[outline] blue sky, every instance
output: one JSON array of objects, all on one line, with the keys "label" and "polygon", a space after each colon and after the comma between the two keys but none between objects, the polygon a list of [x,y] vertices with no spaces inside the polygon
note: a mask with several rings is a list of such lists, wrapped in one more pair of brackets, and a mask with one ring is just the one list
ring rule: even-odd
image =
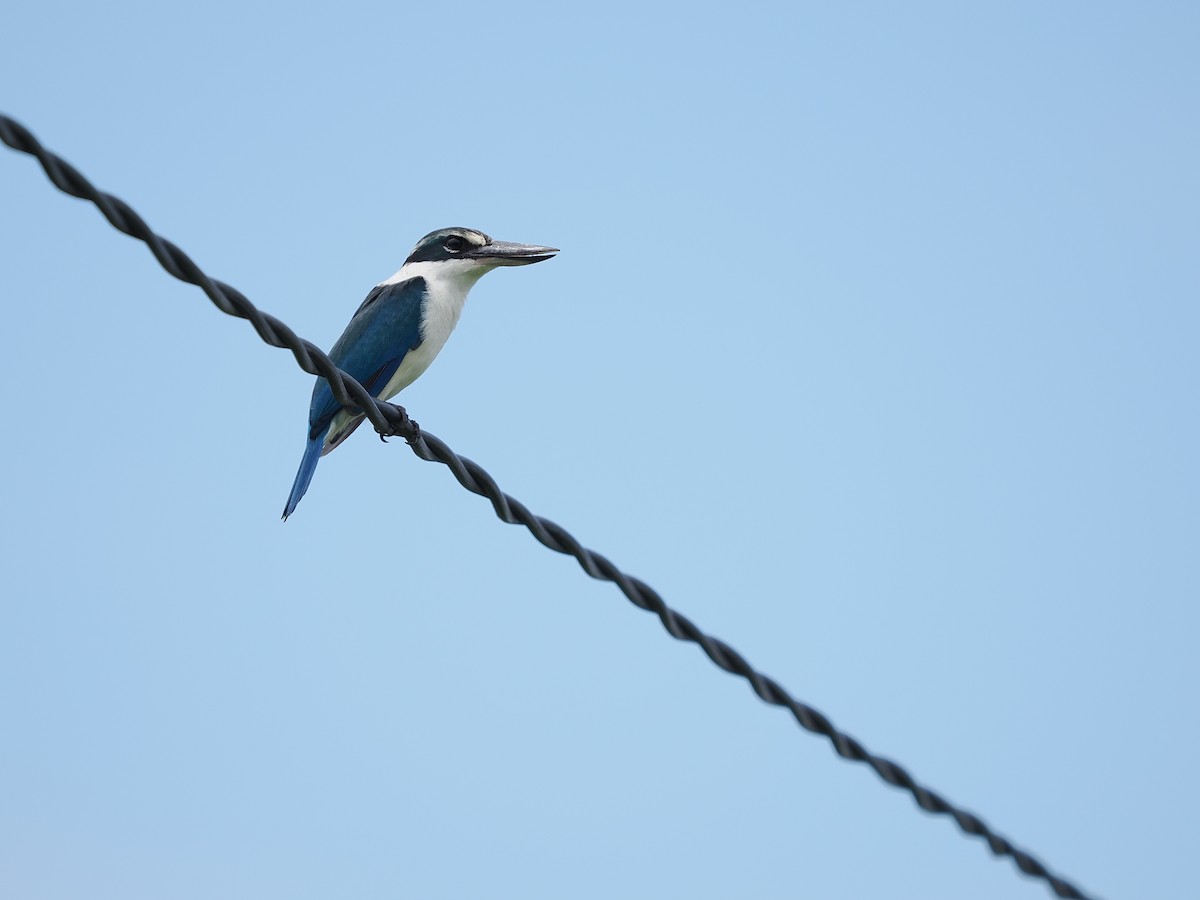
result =
[{"label": "blue sky", "polygon": [[[423,426],[481,464],[534,511],[561,523],[846,730],[1091,891],[1106,897],[1194,897],[1199,567],[1200,124],[1200,13],[1189,3],[594,5],[211,5],[186,9],[122,3],[18,5],[1,13],[0,106],[222,279],[326,348],[372,285],[390,275],[425,231],[454,224],[563,248],[557,260],[484,278],[441,358],[400,399]],[[0,153],[0,286],[9,322],[0,374],[11,398],[0,501],[6,580],[0,610],[0,895],[25,898],[632,897],[1006,898],[1049,894],[795,725],[567,559],[548,552],[435,467],[363,431],[324,462],[294,518],[277,519],[302,451],[311,378],[105,223],[93,208],[56,192],[29,158]]]}]

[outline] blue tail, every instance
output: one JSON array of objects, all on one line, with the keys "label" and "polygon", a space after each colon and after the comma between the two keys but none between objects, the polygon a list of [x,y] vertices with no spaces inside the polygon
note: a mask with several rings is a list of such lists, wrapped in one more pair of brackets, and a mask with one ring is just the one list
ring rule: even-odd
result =
[{"label": "blue tail", "polygon": [[326,429],[318,435],[308,440],[295,480],[282,517],[284,521],[294,512],[299,502],[306,492],[309,486],[322,453]]}]

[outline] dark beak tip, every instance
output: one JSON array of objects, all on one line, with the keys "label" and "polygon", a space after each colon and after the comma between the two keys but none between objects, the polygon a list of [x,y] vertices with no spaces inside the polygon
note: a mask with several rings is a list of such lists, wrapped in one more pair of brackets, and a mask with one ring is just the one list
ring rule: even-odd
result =
[{"label": "dark beak tip", "polygon": [[560,251],[556,248],[537,246],[530,246],[522,252],[515,254],[510,258],[512,262],[519,264],[523,263],[530,264],[545,261],[552,258],[557,255]]}]

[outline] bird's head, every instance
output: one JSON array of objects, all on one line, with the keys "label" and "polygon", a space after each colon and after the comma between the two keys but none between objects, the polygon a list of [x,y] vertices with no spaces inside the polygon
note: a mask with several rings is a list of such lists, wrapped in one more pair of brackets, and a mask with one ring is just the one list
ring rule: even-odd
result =
[{"label": "bird's head", "polygon": [[445,264],[466,274],[481,274],[498,266],[526,265],[550,259],[559,251],[555,248],[498,241],[477,230],[456,227],[441,229],[430,233],[419,241],[404,264],[418,263]]}]

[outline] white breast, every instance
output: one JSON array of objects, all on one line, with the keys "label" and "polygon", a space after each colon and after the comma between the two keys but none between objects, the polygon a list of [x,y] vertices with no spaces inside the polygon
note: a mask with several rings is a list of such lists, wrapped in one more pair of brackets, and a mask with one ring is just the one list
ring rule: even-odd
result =
[{"label": "white breast", "polygon": [[469,290],[490,267],[471,260],[410,263],[405,266],[384,283],[393,283],[417,276],[425,278],[427,287],[421,331],[422,341],[419,347],[409,352],[380,395],[381,399],[390,399],[423,374],[444,346],[460,317]]}]

